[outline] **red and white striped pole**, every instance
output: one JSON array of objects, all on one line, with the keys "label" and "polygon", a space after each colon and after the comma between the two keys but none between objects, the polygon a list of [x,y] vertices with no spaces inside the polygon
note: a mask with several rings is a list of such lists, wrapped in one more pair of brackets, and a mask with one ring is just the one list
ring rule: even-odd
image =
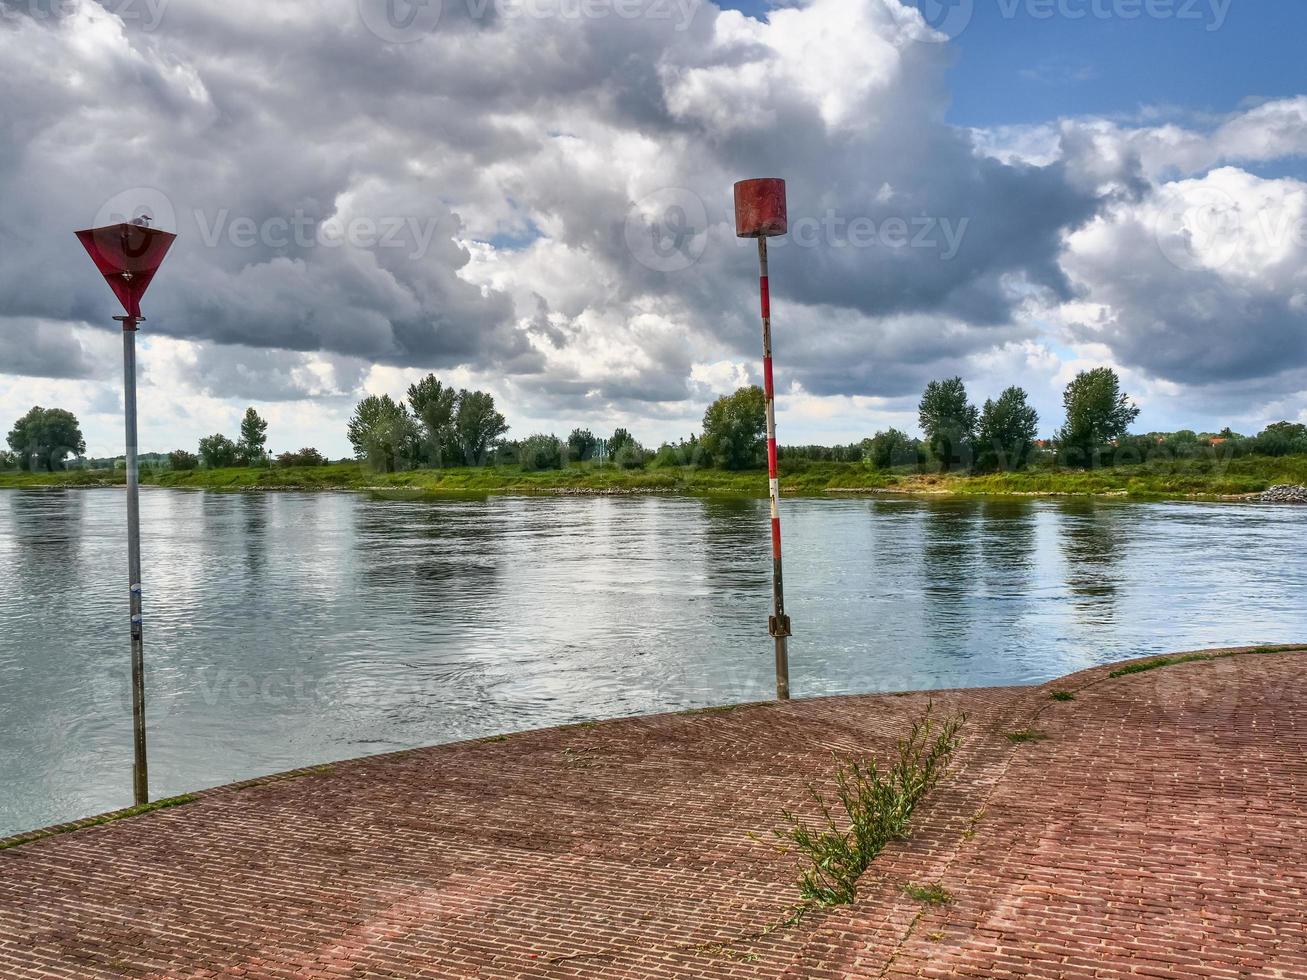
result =
[{"label": "red and white striped pole", "polygon": [[791,622],[784,609],[781,537],[779,508],[780,498],[775,413],[768,264],[766,238],[784,234],[787,230],[785,183],[781,179],[763,178],[738,182],[734,185],[737,237],[757,237],[760,272],[760,297],[763,340],[763,362],[773,573],[773,602],[768,631],[775,641],[777,698],[783,700],[789,699],[788,638],[791,634]]}]

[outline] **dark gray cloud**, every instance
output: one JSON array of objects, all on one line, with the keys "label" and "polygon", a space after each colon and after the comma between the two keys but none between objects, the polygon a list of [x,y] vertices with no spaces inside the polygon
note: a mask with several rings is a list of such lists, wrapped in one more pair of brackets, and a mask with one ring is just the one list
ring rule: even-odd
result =
[{"label": "dark gray cloud", "polygon": [[110,335],[97,336],[85,331],[76,331],[70,324],[46,322],[27,317],[0,317],[0,374],[67,379],[100,379],[113,374],[118,364],[117,346]]}]

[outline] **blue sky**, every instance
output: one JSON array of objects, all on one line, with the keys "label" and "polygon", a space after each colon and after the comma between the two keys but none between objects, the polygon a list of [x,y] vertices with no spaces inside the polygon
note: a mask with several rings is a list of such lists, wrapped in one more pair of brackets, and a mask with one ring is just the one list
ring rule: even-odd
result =
[{"label": "blue sky", "polygon": [[[1302,45],[1307,33],[1307,3],[1293,0],[974,0],[970,21],[952,43],[958,61],[949,76],[952,100],[947,119],[960,125],[983,126],[1041,122],[1072,115],[1133,115],[1143,107],[1172,107],[1180,111],[1228,113],[1246,102],[1298,95],[1304,83]],[[722,4],[760,17],[770,5],[749,0]],[[1173,10],[1171,17],[1119,15],[1155,2],[1154,11]],[[926,17],[938,17],[940,0],[916,0]]]}]

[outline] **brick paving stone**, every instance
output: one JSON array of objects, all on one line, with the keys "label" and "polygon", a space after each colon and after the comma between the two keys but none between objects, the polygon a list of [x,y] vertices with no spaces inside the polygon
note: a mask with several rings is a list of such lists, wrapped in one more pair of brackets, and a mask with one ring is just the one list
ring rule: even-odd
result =
[{"label": "brick paving stone", "polygon": [[[1112,678],[1100,667],[1039,687],[833,698],[600,723],[373,757],[207,791],[189,805],[54,836],[0,851],[0,977],[283,978],[746,978],[989,977],[1072,978],[1307,977],[1307,656],[1259,652]],[[884,754],[932,699],[937,713],[967,712],[966,741],[950,774],[916,813],[911,837],[886,849],[861,881],[857,903],[778,926],[797,900],[793,861],[767,843],[783,808],[805,810],[805,784],[830,779],[831,753]],[[904,886],[938,882],[953,898],[940,907],[915,903]],[[1047,738],[1016,745],[1005,733],[1032,726]],[[1076,691],[1074,702],[1051,701],[1057,688]]]}]

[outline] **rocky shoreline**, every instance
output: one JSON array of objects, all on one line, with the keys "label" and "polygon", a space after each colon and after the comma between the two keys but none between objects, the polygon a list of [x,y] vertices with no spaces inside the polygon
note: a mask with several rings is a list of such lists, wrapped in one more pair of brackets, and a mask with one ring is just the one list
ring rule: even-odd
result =
[{"label": "rocky shoreline", "polygon": [[1297,485],[1276,485],[1259,494],[1256,499],[1264,503],[1276,503],[1307,504],[1307,486]]}]

